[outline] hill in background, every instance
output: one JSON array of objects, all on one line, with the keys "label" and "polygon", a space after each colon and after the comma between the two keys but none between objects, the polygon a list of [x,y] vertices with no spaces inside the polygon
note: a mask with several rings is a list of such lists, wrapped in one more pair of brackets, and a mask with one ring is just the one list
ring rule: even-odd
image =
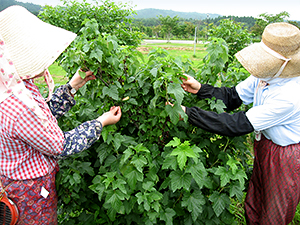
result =
[{"label": "hill in background", "polygon": [[210,18],[216,18],[222,15],[216,14],[191,12],[181,12],[169,10],[156,9],[152,8],[148,8],[146,9],[136,10],[137,14],[138,15],[134,15],[134,18],[140,19],[145,18],[145,19],[150,18],[157,18],[158,15],[162,15],[164,17],[168,16],[173,17],[175,16],[186,19],[202,19],[200,20],[207,19],[208,15],[209,17]]},{"label": "hill in background", "polygon": [[[180,12],[169,10],[165,10],[150,8],[146,9],[136,10],[137,15],[132,16],[138,19],[157,18],[158,15],[162,15],[163,17],[168,16],[173,17],[175,16],[186,19],[200,19],[202,20],[207,18],[208,15],[210,19],[219,17],[221,15],[215,14],[200,13],[194,12]],[[37,15],[40,10],[41,10],[41,6],[36,4],[19,2],[15,0],[0,0],[0,11],[1,11],[10,6],[15,5],[20,5],[24,7],[36,15]]]},{"label": "hill in background", "polygon": [[41,7],[42,6],[31,3],[26,3],[20,2],[13,0],[0,0],[0,11],[4,10],[5,9],[10,6],[15,5],[19,5],[24,7],[31,12],[36,15],[37,15],[41,8]]}]

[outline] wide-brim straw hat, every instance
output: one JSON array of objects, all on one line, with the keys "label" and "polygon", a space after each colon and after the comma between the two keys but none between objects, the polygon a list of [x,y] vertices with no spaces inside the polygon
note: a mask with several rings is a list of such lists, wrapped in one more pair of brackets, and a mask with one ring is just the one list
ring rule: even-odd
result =
[{"label": "wide-brim straw hat", "polygon": [[[275,76],[282,67],[282,71],[278,77],[283,78],[290,78],[300,76],[300,30],[295,26],[291,24],[283,22],[278,23],[273,23],[268,25],[264,30],[262,37],[261,43],[256,43],[249,46],[245,48],[240,51],[235,55],[238,60],[249,73],[258,78],[271,78]],[[286,62],[279,56],[283,56],[287,61],[285,66],[282,65]]]},{"label": "wide-brim straw hat", "polygon": [[41,73],[51,65],[76,37],[76,34],[58,27],[45,23],[33,14],[23,7],[15,5],[7,8],[0,12],[0,31],[17,71],[17,72],[22,79],[26,79],[31,78]]}]

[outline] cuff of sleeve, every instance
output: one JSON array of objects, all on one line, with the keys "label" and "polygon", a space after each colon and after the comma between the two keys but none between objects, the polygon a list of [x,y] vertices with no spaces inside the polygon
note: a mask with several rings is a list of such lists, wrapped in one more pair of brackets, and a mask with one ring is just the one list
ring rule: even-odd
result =
[{"label": "cuff of sleeve", "polygon": [[90,122],[94,123],[95,127],[96,133],[97,136],[100,137],[102,130],[103,127],[101,122],[96,119]]},{"label": "cuff of sleeve", "polygon": [[211,89],[212,86],[207,84],[201,84],[201,88],[199,90],[196,94],[199,98],[203,98],[202,97],[203,94],[207,94],[208,90],[212,90]]},{"label": "cuff of sleeve", "polygon": [[70,92],[70,91],[67,85],[63,85],[63,92],[70,98],[68,98],[70,102],[74,102],[74,106],[76,102],[75,103],[74,97]]},{"label": "cuff of sleeve", "polygon": [[189,118],[190,115],[190,108],[188,107],[187,106],[185,112],[188,116]]}]

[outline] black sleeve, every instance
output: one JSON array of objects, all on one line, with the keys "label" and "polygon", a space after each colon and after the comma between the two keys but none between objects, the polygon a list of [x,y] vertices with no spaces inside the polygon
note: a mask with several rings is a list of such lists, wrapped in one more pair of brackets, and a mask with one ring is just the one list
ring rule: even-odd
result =
[{"label": "black sleeve", "polygon": [[254,131],[253,127],[243,111],[238,112],[233,114],[224,113],[218,114],[214,112],[210,111],[206,111],[201,109],[197,107],[192,107],[190,108],[186,107],[186,113],[188,116],[188,121],[192,124],[204,130],[224,136],[234,137],[235,136],[240,136]]},{"label": "black sleeve", "polygon": [[200,99],[203,99],[215,97],[217,99],[219,99],[223,101],[227,108],[226,107],[226,111],[231,111],[239,107],[242,103],[242,101],[239,96],[237,92],[235,87],[230,88],[226,87],[217,88],[207,84],[201,84],[201,87],[197,95]]}]

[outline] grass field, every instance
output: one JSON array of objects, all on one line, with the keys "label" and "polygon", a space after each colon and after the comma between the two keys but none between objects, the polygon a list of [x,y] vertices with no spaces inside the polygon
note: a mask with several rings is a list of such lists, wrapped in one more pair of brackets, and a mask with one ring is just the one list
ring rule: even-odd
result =
[{"label": "grass field", "polygon": [[149,53],[150,50],[156,48],[162,48],[166,50],[174,57],[180,56],[184,59],[189,59],[196,63],[197,65],[197,62],[201,62],[203,57],[207,54],[204,44],[197,44],[195,50],[194,48],[194,44],[187,44],[167,43],[156,43],[154,44],[143,44],[138,47],[138,50],[145,54]]}]

